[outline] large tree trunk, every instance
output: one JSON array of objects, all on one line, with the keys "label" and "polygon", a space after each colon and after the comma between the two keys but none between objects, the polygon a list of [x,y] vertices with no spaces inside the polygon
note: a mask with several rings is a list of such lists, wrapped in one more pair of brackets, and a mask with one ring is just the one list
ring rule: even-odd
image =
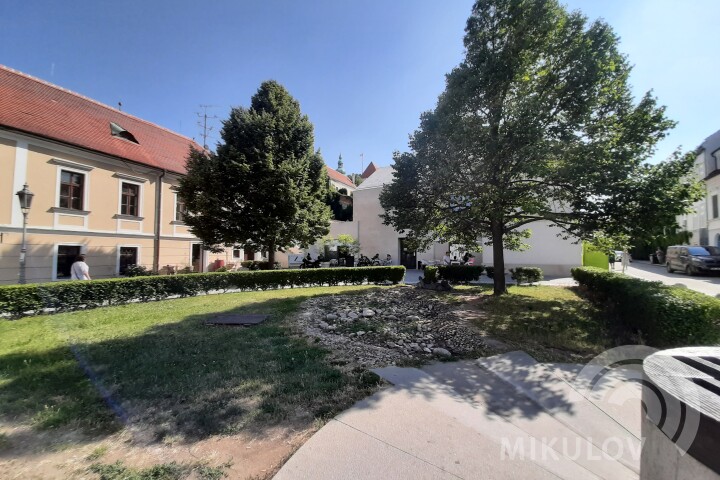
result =
[{"label": "large tree trunk", "polygon": [[493,258],[494,276],[494,295],[499,296],[507,293],[505,278],[505,269],[503,243],[503,225],[499,222],[493,222],[492,227]]},{"label": "large tree trunk", "polygon": [[272,244],[268,246],[268,259],[269,267],[270,269],[274,269],[274,267],[276,248],[274,244]]}]

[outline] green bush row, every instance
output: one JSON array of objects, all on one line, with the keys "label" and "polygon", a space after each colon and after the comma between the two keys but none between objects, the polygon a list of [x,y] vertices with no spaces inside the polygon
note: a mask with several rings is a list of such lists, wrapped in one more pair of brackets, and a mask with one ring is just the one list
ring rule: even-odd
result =
[{"label": "green bush row", "polygon": [[177,296],[186,297],[214,291],[241,290],[261,290],[293,287],[372,283],[391,282],[395,284],[401,282],[405,275],[405,268],[401,266],[385,267],[341,268],[228,272],[162,276],[147,276],[86,281],[72,281],[37,284],[0,286],[0,313],[14,317],[43,313],[45,311],[60,312],[140,301],[144,302]]},{"label": "green bush row", "polygon": [[572,277],[590,292],[594,300],[608,307],[613,321],[620,327],[639,333],[648,345],[661,347],[716,344],[720,339],[720,300],[691,290],[664,285],[659,282],[650,282],[592,267],[572,268]]},{"label": "green bush row", "polygon": [[438,267],[439,279],[446,280],[451,283],[468,283],[472,281],[478,281],[485,267],[481,265],[476,266],[464,265],[442,265]]},{"label": "green bush row", "polygon": [[518,267],[510,269],[511,277],[519,286],[523,283],[534,283],[543,280],[543,273],[542,269],[535,267]]}]

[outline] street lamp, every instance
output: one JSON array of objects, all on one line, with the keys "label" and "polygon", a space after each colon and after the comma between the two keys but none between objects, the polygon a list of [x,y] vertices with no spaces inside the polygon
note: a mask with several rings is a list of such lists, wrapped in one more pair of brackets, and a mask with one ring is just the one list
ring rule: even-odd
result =
[{"label": "street lamp", "polygon": [[20,263],[19,284],[26,284],[25,265],[26,267],[26,254],[27,248],[26,241],[27,219],[31,206],[34,194],[29,189],[27,183],[26,183],[21,191],[19,191],[15,194],[18,196],[23,217],[23,222],[22,241],[20,255]]}]

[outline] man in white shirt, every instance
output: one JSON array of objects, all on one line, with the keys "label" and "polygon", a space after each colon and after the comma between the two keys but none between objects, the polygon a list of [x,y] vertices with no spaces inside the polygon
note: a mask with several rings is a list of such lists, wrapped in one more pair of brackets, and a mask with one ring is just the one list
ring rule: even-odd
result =
[{"label": "man in white shirt", "polygon": [[79,255],[74,262],[71,267],[71,280],[91,280],[89,272],[89,267],[85,261],[85,255]]},{"label": "man in white shirt", "polygon": [[443,264],[445,265],[449,265],[451,264],[451,260],[450,253],[448,250],[443,258]]}]

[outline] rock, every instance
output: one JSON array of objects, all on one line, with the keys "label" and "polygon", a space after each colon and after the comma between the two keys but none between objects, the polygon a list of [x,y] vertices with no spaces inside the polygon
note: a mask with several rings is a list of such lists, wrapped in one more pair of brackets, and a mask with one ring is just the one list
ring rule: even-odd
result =
[{"label": "rock", "polygon": [[326,320],[331,321],[337,320],[338,319],[338,315],[331,313],[326,315]]},{"label": "rock", "polygon": [[354,312],[350,312],[347,317],[353,320],[359,318],[358,314]]},{"label": "rock", "polygon": [[322,321],[322,320],[318,322],[318,325],[321,329],[325,330],[329,329],[330,325],[324,321]]},{"label": "rock", "polygon": [[362,314],[363,317],[372,317],[376,314],[375,313],[373,310],[366,308],[367,309],[363,309]]},{"label": "rock", "polygon": [[424,347],[423,350],[426,353],[432,353],[432,350],[426,347]]},{"label": "rock", "polygon": [[409,315],[411,316],[406,317],[406,320],[411,322],[415,321],[414,322],[420,321],[420,320],[419,316],[413,315]]},{"label": "rock", "polygon": [[447,358],[452,356],[451,352],[446,349],[437,347],[437,348],[432,349],[432,353],[438,356]]},{"label": "rock", "polygon": [[397,316],[390,314],[392,315],[387,315],[386,318],[387,320],[394,321],[398,320]]},{"label": "rock", "polygon": [[494,339],[490,337],[482,337],[483,342],[488,348],[495,349],[499,350],[508,349],[508,346],[504,342]]},{"label": "rock", "polygon": [[361,330],[361,331],[356,332],[356,334],[357,336],[361,336],[366,334],[366,332]]}]

